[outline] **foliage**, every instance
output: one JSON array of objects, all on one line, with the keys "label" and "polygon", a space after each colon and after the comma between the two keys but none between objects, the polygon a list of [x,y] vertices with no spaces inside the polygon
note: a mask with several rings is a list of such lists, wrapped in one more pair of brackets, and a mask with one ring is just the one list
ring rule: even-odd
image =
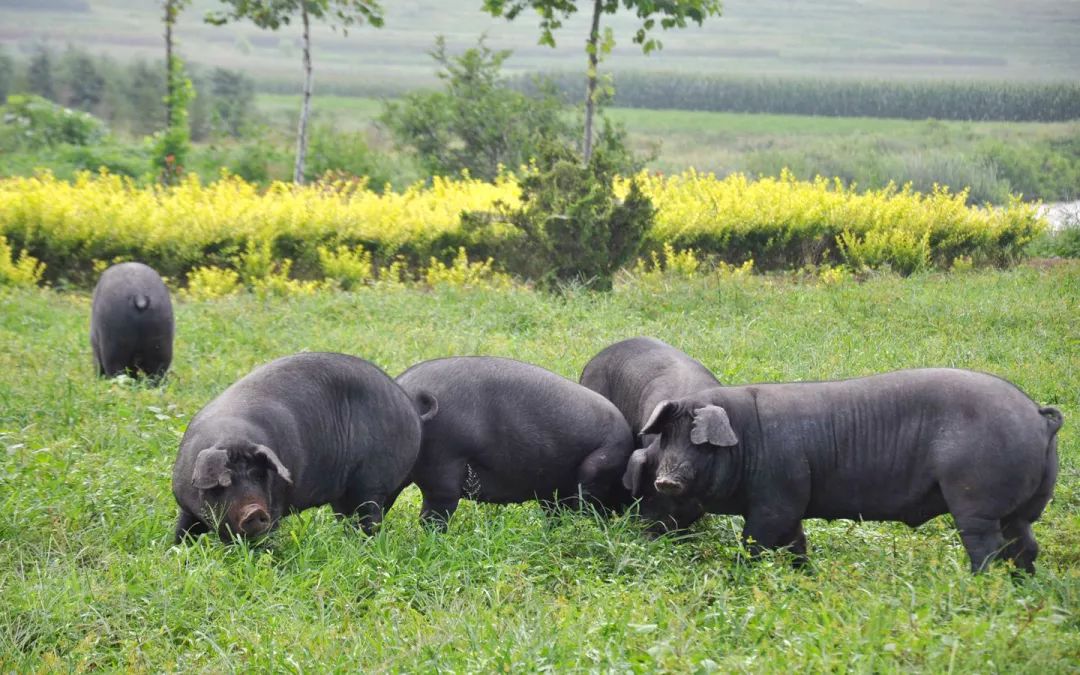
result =
[{"label": "foliage", "polygon": [[345,28],[354,24],[367,23],[376,27],[383,26],[383,11],[378,0],[221,0],[227,9],[209,12],[206,16],[207,23],[219,25],[232,21],[248,19],[261,28],[273,30],[277,30],[284,25],[289,25],[296,14],[304,7],[310,16],[317,19],[326,19]]},{"label": "foliage", "polygon": [[44,273],[44,265],[35,258],[27,253],[25,249],[20,253],[17,259],[13,256],[13,251],[6,238],[0,236],[0,286],[34,286],[40,282]]},{"label": "foliage", "polygon": [[64,91],[63,98],[67,105],[74,108],[91,111],[95,110],[104,99],[106,82],[103,76],[98,70],[94,61],[86,52],[69,46],[61,60],[59,68],[61,74],[60,87]]},{"label": "foliage", "polygon": [[3,47],[0,47],[0,101],[6,101],[9,94],[13,93],[16,75],[16,68],[15,61],[7,52]]},{"label": "foliage", "polygon": [[777,178],[768,177],[753,181],[738,173],[719,180],[715,176],[690,171],[671,177],[641,176],[642,190],[652,198],[658,210],[656,224],[649,236],[650,246],[669,241],[675,248],[694,248],[736,263],[752,257],[762,270],[844,261],[839,242],[844,233],[861,254],[867,246],[878,247],[887,241],[904,248],[893,261],[866,253],[868,261],[895,263],[908,270],[921,269],[922,240],[928,241],[930,266],[947,268],[955,257],[970,255],[980,264],[1006,265],[1022,256],[1024,247],[1045,228],[1034,207],[1013,198],[1005,208],[968,207],[965,192],[953,193],[941,186],[926,194],[916,192],[909,186],[860,191],[837,180],[800,181],[786,171]]},{"label": "foliage", "polygon": [[425,272],[424,277],[426,284],[432,287],[443,286],[449,286],[467,288],[477,287],[490,288],[507,288],[511,286],[511,280],[508,275],[498,272],[493,268],[494,260],[490,257],[484,261],[470,262],[464,247],[460,247],[452,262],[448,265],[432,257]]},{"label": "foliage", "polygon": [[1080,137],[1074,135],[1063,139],[1050,139],[1023,145],[1006,143],[997,139],[985,142],[979,150],[994,166],[997,173],[1008,184],[1010,191],[1021,194],[1028,198],[1059,200],[1074,200],[1080,197]]},{"label": "foliage", "polygon": [[[980,80],[937,81],[931,80],[868,80],[844,78],[778,77],[755,78],[708,73],[619,71],[613,74],[614,94],[612,105],[634,108],[669,109],[841,117],[872,117],[912,119],[1030,121],[1062,121],[1080,118],[1080,84],[1073,82],[1000,82]],[[544,74],[566,97],[580,96],[580,75],[572,72],[549,72]],[[528,91],[531,77],[521,77],[511,83],[516,87]]]},{"label": "foliage", "polygon": [[84,146],[102,142],[108,134],[105,125],[91,115],[65,108],[36,95],[11,95],[0,109],[0,121],[3,125],[0,131],[0,150],[7,152],[19,150],[38,150],[64,144]]},{"label": "foliage", "polygon": [[233,270],[207,266],[201,266],[192,270],[187,277],[187,285],[182,293],[185,298],[192,300],[209,300],[234,295],[242,289],[238,272]]},{"label": "foliage", "polygon": [[[662,47],[662,42],[649,34],[659,25],[662,29],[683,28],[691,22],[701,25],[707,16],[719,16],[721,8],[720,0],[599,0],[600,11],[605,14],[616,14],[622,4],[629,11],[633,11],[641,21],[633,36],[633,42],[641,46],[646,54]],[[590,8],[592,2],[569,0],[484,0],[484,9],[494,16],[501,16],[513,21],[525,9],[533,8],[540,18],[540,44],[555,47],[555,31],[561,27],[563,22],[578,11],[580,4]],[[613,44],[613,38],[609,37],[604,40]]]},{"label": "foliage", "polygon": [[46,99],[55,100],[57,95],[54,82],[53,63],[53,56],[50,50],[43,44],[38,44],[27,66],[26,75],[27,93],[37,95]]},{"label": "foliage", "polygon": [[370,149],[364,133],[339,132],[329,125],[318,125],[313,128],[305,171],[307,181],[365,178],[367,186],[379,194],[388,186],[398,185],[402,188],[402,176],[409,173],[402,163]]},{"label": "foliage", "polygon": [[552,144],[542,148],[543,155],[522,175],[520,206],[499,205],[495,212],[465,214],[466,229],[486,233],[509,225],[518,233],[499,254],[506,267],[549,288],[572,282],[604,290],[611,289],[613,274],[638,253],[655,215],[653,204],[634,179],[626,180],[624,193],[615,194],[616,171],[602,150],[598,150],[589,162],[583,163],[580,155],[564,146]]},{"label": "foliage", "polygon": [[398,102],[388,102],[379,120],[391,133],[399,145],[415,151],[426,173],[443,176],[456,175],[464,171],[478,178],[492,181],[505,169],[515,170],[536,156],[543,142],[572,143],[577,131],[566,119],[562,103],[541,85],[535,95],[526,96],[507,87],[501,77],[501,68],[511,52],[490,50],[481,38],[476,46],[456,56],[447,55],[445,41],[440,35],[430,56],[441,66],[437,76],[444,82],[443,91],[411,93]]},{"label": "foliage", "polygon": [[210,85],[209,90],[212,113],[212,126],[218,133],[237,138],[245,136],[250,130],[253,123],[255,103],[255,92],[254,81],[240,72],[215,67],[209,77]]},{"label": "foliage", "polygon": [[[958,275],[872,276],[863,283],[806,284],[780,278],[674,280],[662,289],[622,285],[612,295],[572,292],[556,297],[522,290],[436,288],[261,300],[247,294],[221,302],[177,302],[177,356],[165,388],[98,379],[93,372],[86,335],[89,307],[86,295],[14,289],[0,293],[0,393],[0,486],[0,661],[11,671],[596,672],[1068,672],[1074,670],[1080,642],[1080,371],[1074,367],[1080,265],[1068,264],[1044,270],[1029,267]],[[739,517],[709,516],[682,538],[647,539],[630,518],[604,519],[570,513],[547,516],[539,506],[462,504],[445,534],[427,532],[418,521],[420,494],[411,486],[401,494],[376,537],[362,537],[325,507],[285,517],[278,532],[262,545],[223,546],[211,538],[174,549],[170,541],[176,510],[169,479],[180,435],[199,408],[257,365],[300,350],[347,352],[365,357],[393,375],[422,360],[458,354],[496,354],[536,363],[576,381],[584,364],[606,345],[632,335],[653,335],[697,357],[725,383],[845,378],[918,365],[955,365],[998,374],[1066,415],[1057,444],[1062,464],[1054,497],[1034,530],[1042,547],[1035,579],[1014,581],[1004,567],[972,578],[957,532],[947,516],[913,529],[898,523],[807,520],[811,569],[795,570],[781,554],[750,564],[740,561]]]},{"label": "foliage", "polygon": [[178,57],[174,56],[170,65],[169,77],[172,81],[171,93],[166,96],[166,105],[171,111],[170,126],[156,135],[152,156],[152,161],[159,174],[159,180],[166,185],[176,184],[184,173],[191,147],[188,109],[191,102],[195,97],[195,91],[192,83],[185,73],[183,63]]},{"label": "foliage", "polygon": [[[0,180],[0,234],[47,264],[49,279],[88,283],[91,259],[136,258],[177,279],[197,266],[233,266],[236,253],[247,249],[251,264],[262,254],[258,276],[267,274],[276,260],[295,259],[300,278],[322,277],[318,248],[363,247],[382,268],[401,254],[416,269],[432,256],[445,261],[462,246],[483,260],[491,255],[503,270],[528,279],[573,277],[573,256],[585,256],[580,270],[599,277],[630,261],[634,247],[646,198],[655,206],[655,224],[645,234],[646,250],[662,251],[663,244],[738,265],[751,258],[763,270],[846,261],[837,240],[845,233],[858,246],[874,231],[871,241],[928,241],[930,266],[947,269],[958,256],[971,256],[976,264],[1008,264],[1020,258],[1026,245],[1046,227],[1033,206],[1014,201],[1001,208],[967,207],[965,196],[942,189],[923,195],[908,188],[861,191],[822,179],[807,183],[788,176],[752,180],[738,174],[722,179],[692,171],[672,176],[638,174],[633,180],[613,178],[611,169],[599,166],[603,151],[586,171],[564,150],[546,168],[538,164],[520,179],[505,175],[492,184],[471,178],[433,179],[431,186],[417,184],[401,192],[374,193],[355,181],[328,182],[303,188],[275,182],[265,191],[234,176],[205,185],[191,174],[173,188],[139,188],[133,181],[112,175],[81,174],[72,184],[48,175]],[[527,202],[521,200],[523,183],[532,191]]]},{"label": "foliage", "polygon": [[675,277],[692,278],[697,275],[701,262],[692,248],[680,251],[676,251],[670,243],[664,242],[661,254],[654,250],[650,252],[651,263],[642,258],[636,262],[632,273],[637,279],[657,281],[667,277]]},{"label": "foliage", "polygon": [[374,276],[374,270],[371,254],[361,246],[353,248],[340,244],[335,250],[321,245],[317,250],[322,272],[325,278],[345,290],[351,290],[370,282]]}]

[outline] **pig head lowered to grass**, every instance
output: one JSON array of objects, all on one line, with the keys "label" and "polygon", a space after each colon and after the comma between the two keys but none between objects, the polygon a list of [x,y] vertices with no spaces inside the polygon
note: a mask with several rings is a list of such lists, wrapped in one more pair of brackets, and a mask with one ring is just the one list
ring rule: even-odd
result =
[{"label": "pig head lowered to grass", "polygon": [[173,473],[173,491],[181,510],[176,527],[176,541],[216,529],[224,542],[238,536],[257,536],[267,533],[284,514],[330,503],[338,514],[359,516],[364,531],[371,532],[395,499],[419,452],[421,433],[420,418],[405,392],[377,367],[361,359],[336,353],[303,353],[270,361],[236,382],[194,416],[182,440]]},{"label": "pig head lowered to grass", "polygon": [[841,381],[752,385],[716,388],[657,404],[642,432],[661,434],[655,484],[657,491],[675,498],[700,500],[708,512],[745,515],[744,535],[753,550],[787,546],[802,559],[806,549],[801,520],[811,518],[901,521],[914,527],[940,514],[952,513],[975,572],[1000,554],[1030,573],[1039,549],[1030,530],[1052,495],[1058,467],[1055,436],[1064,419],[1056,408],[1039,406],[1008,381],[983,373],[948,369],[917,369]]},{"label": "pig head lowered to grass", "polygon": [[134,376],[141,372],[156,378],[163,376],[171,365],[175,327],[173,311],[169,293],[162,279],[155,270],[141,263],[129,262],[111,266],[101,276],[93,292],[90,338],[96,366],[100,375],[111,377],[126,372]]},{"label": "pig head lowered to grass", "polygon": [[[639,434],[655,407],[663,400],[681,398],[702,390],[717,387],[721,384],[706,367],[683,352],[659,340],[648,337],[635,337],[612,344],[597,354],[584,368],[580,380],[581,384],[610,400],[624,416],[635,435]],[[694,499],[673,499],[655,491],[653,484],[659,451],[658,435],[648,434],[641,438],[641,447],[632,454],[622,482],[635,498],[641,498],[639,514],[651,522],[654,531],[686,528],[703,515],[701,503]]]},{"label": "pig head lowered to grass", "polygon": [[558,500],[576,504],[579,493],[591,503],[611,509],[625,506],[630,498],[619,482],[634,445],[628,424],[612,403],[593,391],[537,366],[505,358],[474,356],[432,360],[415,365],[397,378],[399,383],[415,401],[423,422],[423,439],[421,453],[411,477],[423,493],[422,518],[445,526],[462,496],[485,503],[513,503],[537,499],[548,506]]}]

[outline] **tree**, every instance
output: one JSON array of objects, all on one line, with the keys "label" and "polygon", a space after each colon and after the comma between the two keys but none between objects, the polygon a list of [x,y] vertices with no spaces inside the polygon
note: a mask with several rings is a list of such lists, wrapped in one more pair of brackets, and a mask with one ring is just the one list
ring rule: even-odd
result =
[{"label": "tree", "polygon": [[27,69],[27,88],[29,92],[50,100],[56,100],[56,94],[53,77],[52,53],[45,45],[39,45],[29,63]]},{"label": "tree", "polygon": [[311,19],[326,20],[335,26],[340,25],[346,34],[348,26],[366,23],[376,27],[383,26],[383,11],[378,0],[220,0],[228,8],[224,11],[208,13],[206,19],[210,24],[221,25],[230,21],[248,19],[263,29],[278,30],[281,26],[289,24],[296,14],[300,15],[302,26],[302,46],[304,76],[303,95],[297,135],[297,150],[293,181],[301,185],[304,181],[304,170],[308,141],[308,126],[313,83],[311,56],[310,25]]},{"label": "tree", "polygon": [[93,112],[105,98],[106,83],[105,78],[100,73],[93,59],[87,52],[70,46],[62,57],[60,70],[62,77],[63,89],[65,93],[65,104],[70,107]]},{"label": "tree", "polygon": [[216,68],[210,74],[210,88],[212,111],[212,126],[218,132],[237,138],[243,136],[251,124],[251,113],[254,108],[254,82],[239,71]]},{"label": "tree", "polygon": [[477,46],[455,56],[447,55],[444,38],[438,36],[435,48],[430,54],[440,66],[438,77],[445,83],[442,91],[412,93],[399,102],[387,103],[379,122],[389,129],[398,144],[413,148],[426,172],[437,175],[449,175],[468,170],[472,176],[491,181],[500,173],[500,166],[514,171],[536,157],[542,141],[569,143],[576,133],[564,114],[564,106],[554,91],[542,89],[537,96],[529,96],[509,88],[501,76],[501,67],[511,52],[491,50],[480,40]]},{"label": "tree", "polygon": [[4,49],[0,48],[0,105],[2,105],[14,88],[15,74],[15,62],[7,53]]},{"label": "tree", "polygon": [[173,123],[175,95],[177,87],[184,86],[182,82],[177,81],[176,75],[183,76],[183,70],[177,66],[172,34],[175,23],[180,12],[188,4],[189,0],[163,0],[165,33],[166,57],[165,62],[166,84],[166,127],[172,127]]},{"label": "tree", "polygon": [[[721,0],[591,0],[592,14],[590,28],[586,41],[587,62],[584,133],[582,155],[587,163],[591,157],[593,146],[593,122],[598,96],[598,66],[602,56],[608,54],[614,46],[614,35],[610,28],[605,29],[601,40],[600,22],[602,14],[615,14],[621,6],[634,11],[642,22],[633,37],[633,42],[640,45],[646,54],[661,48],[663,43],[649,34],[658,23],[662,29],[682,28],[692,21],[700,26],[708,16],[718,16],[721,11]],[[577,12],[579,3],[574,0],[484,0],[484,9],[494,16],[513,20],[524,10],[531,7],[540,15],[540,44],[555,47],[554,31],[561,27],[564,20]]]}]

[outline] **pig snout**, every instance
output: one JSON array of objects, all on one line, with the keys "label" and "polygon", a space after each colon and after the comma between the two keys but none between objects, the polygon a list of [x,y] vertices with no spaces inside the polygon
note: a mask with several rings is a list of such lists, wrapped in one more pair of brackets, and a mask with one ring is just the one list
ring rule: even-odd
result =
[{"label": "pig snout", "polygon": [[654,482],[654,486],[658,493],[670,496],[680,496],[686,489],[686,483],[679,479],[671,476],[659,475]]},{"label": "pig snout", "polygon": [[254,503],[243,506],[239,511],[237,519],[237,529],[240,534],[247,537],[255,537],[266,533],[271,528],[272,520],[268,510],[261,504]]}]

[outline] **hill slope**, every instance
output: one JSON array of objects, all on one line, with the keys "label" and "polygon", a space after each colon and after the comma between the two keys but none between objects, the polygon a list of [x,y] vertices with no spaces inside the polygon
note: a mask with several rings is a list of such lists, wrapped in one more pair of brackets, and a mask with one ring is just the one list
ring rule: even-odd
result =
[{"label": "hill slope", "polygon": [[[1080,0],[956,0],[945,4],[931,0],[727,0],[723,17],[704,26],[664,35],[665,50],[646,58],[628,40],[636,20],[626,12],[610,20],[620,44],[612,58],[612,68],[724,73],[913,78],[1077,79],[1080,68],[1080,47],[1074,38],[1080,25]],[[431,61],[426,54],[436,33],[443,33],[454,48],[465,46],[486,31],[491,45],[516,50],[508,66],[518,70],[580,69],[587,17],[577,16],[559,32],[557,50],[536,45],[536,21],[527,15],[512,24],[493,20],[479,9],[480,1],[389,0],[385,29],[356,28],[346,38],[321,25],[314,33],[316,72],[321,84],[400,88],[433,81]],[[124,59],[136,57],[159,58],[163,48],[158,4],[139,0],[4,0],[0,9],[0,43],[25,53],[39,40],[58,46],[71,42]],[[199,63],[242,68],[263,81],[289,84],[299,79],[298,29],[291,25],[274,34],[245,23],[219,28],[202,23],[204,11],[219,5],[212,0],[195,0],[177,28],[182,54]]]}]

